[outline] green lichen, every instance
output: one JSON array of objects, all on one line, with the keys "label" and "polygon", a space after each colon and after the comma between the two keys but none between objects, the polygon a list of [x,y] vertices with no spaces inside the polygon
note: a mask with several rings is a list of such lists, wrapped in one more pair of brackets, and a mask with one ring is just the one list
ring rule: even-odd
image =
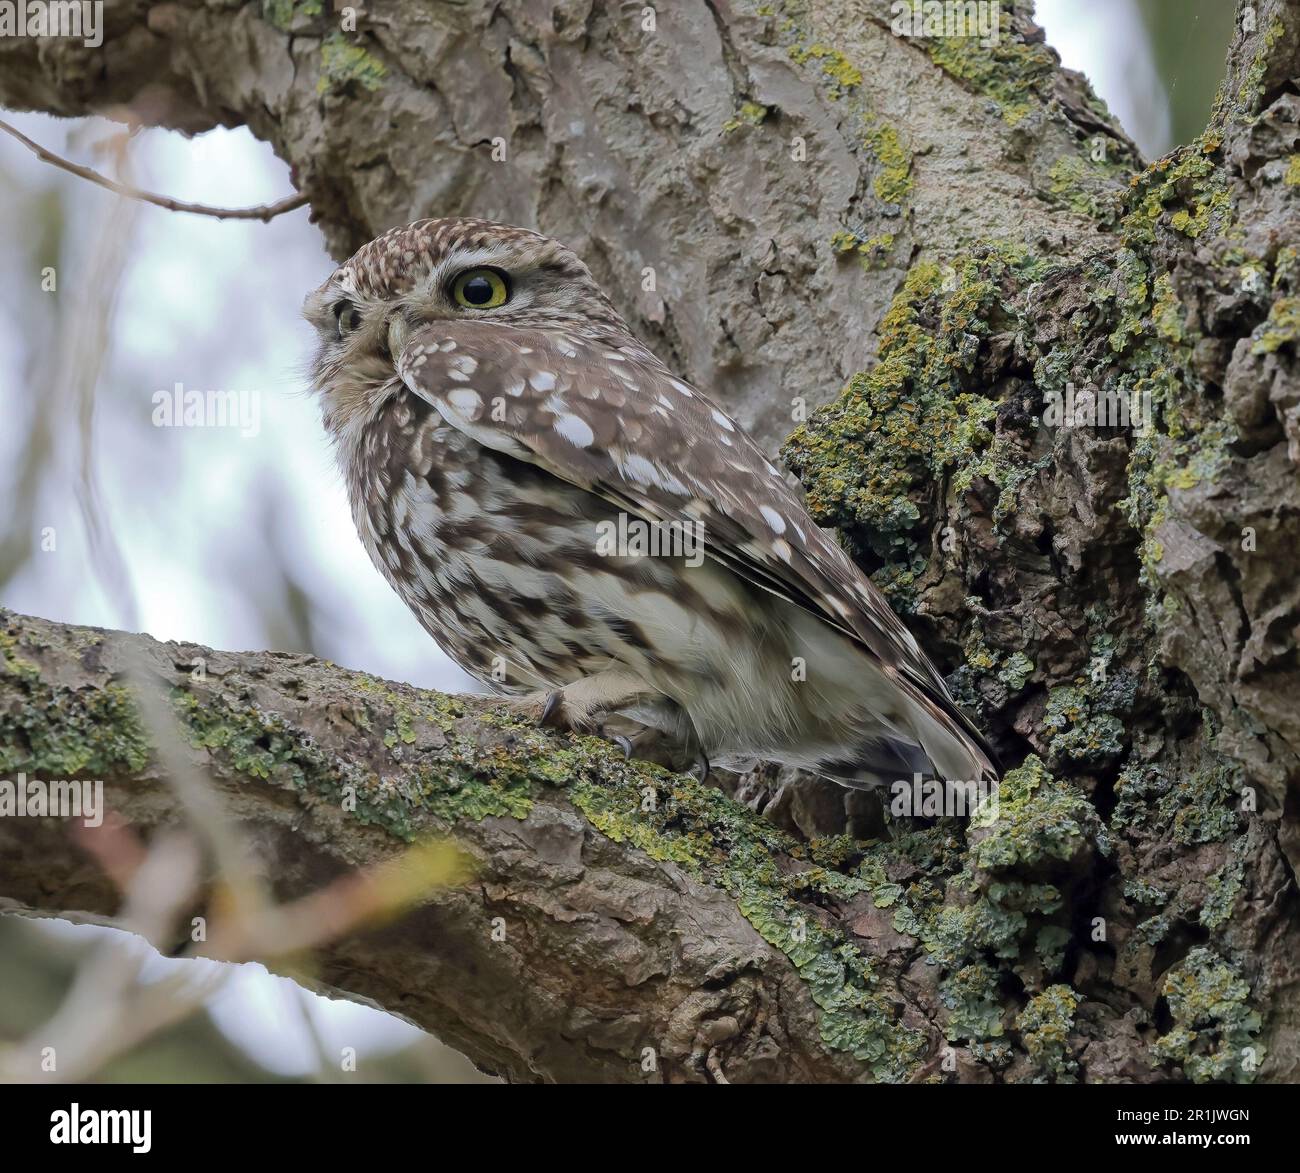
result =
[{"label": "green lichen", "polygon": [[18,638],[0,629],[0,676],[10,678],[16,686],[9,701],[0,711],[0,775],[10,779],[19,771],[45,780],[102,779],[116,772],[142,770],[148,759],[148,741],[126,688],[112,683],[98,689],[73,689],[45,682],[37,664],[23,655]]},{"label": "green lichen", "polygon": [[829,96],[835,101],[862,84],[862,74],[840,51],[821,43],[806,45],[800,43],[791,46],[788,51],[792,60],[800,65],[813,60],[820,65],[822,74],[830,83]]},{"label": "green lichen", "polygon": [[724,122],[722,128],[724,132],[729,133],[745,125],[756,126],[761,124],[770,112],[768,107],[751,101],[742,103],[736,115]]},{"label": "green lichen", "polygon": [[964,650],[967,665],[980,672],[991,673],[997,668],[999,660],[997,653],[988,648],[985,642],[981,626],[978,622],[973,624],[964,642]]},{"label": "green lichen", "polygon": [[461,821],[480,821],[489,815],[525,819],[533,807],[535,784],[544,776],[537,767],[548,769],[564,768],[564,762],[521,761],[516,753],[502,750],[487,760],[473,743],[466,743],[464,756],[466,763],[461,771],[452,771],[442,768],[419,771],[414,796],[422,807],[445,824],[451,825]]},{"label": "green lichen", "polygon": [[1048,193],[1055,203],[1105,226],[1113,225],[1117,219],[1120,199],[1119,176],[1128,174],[1122,168],[1108,163],[1093,163],[1087,155],[1065,155],[1052,165],[1048,173]]},{"label": "green lichen", "polygon": [[235,772],[253,780],[271,782],[311,797],[312,801],[331,801],[346,810],[355,805],[354,813],[361,823],[377,825],[408,841],[416,838],[417,828],[412,815],[410,797],[379,776],[343,762],[296,729],[287,726],[279,714],[230,700],[226,705],[205,704],[187,690],[177,688],[172,695],[172,707],[181,730],[195,747],[207,750],[225,762]]},{"label": "green lichen", "polygon": [[1208,947],[1196,947],[1166,975],[1161,988],[1175,1025],[1152,1044],[1152,1052],[1155,1062],[1178,1064],[1193,1082],[1252,1082],[1263,1052],[1254,1037],[1260,1028],[1260,1017],[1247,1005],[1251,989],[1230,964]]},{"label": "green lichen", "polygon": [[895,236],[891,232],[865,237],[857,233],[848,231],[836,231],[829,240],[832,248],[839,256],[851,253],[856,254],[863,269],[869,271],[881,267],[894,248]]},{"label": "green lichen", "polygon": [[1163,273],[1156,277],[1153,294],[1152,321],[1159,340],[1176,345],[1184,342],[1186,338],[1184,322],[1185,313],[1172,285],[1172,280],[1169,274]]},{"label": "green lichen", "polygon": [[1109,823],[1113,829],[1153,840],[1167,834],[1178,844],[1186,846],[1223,840],[1238,829],[1241,817],[1236,808],[1241,788],[1240,767],[1229,761],[1212,759],[1186,775],[1164,765],[1134,765],[1121,772],[1115,784],[1116,804]]},{"label": "green lichen", "polygon": [[1288,245],[1279,249],[1276,257],[1274,273],[1272,283],[1272,290],[1277,291],[1291,288],[1295,285],[1296,269],[1296,264],[1298,253],[1296,248]]},{"label": "green lichen", "polygon": [[[1063,883],[1079,870],[1091,851],[1109,851],[1105,829],[1082,793],[1053,777],[1039,759],[1033,757],[1006,775],[999,790],[997,806],[983,808],[964,837],[951,827],[936,826],[900,834],[886,843],[858,844],[857,877],[864,883],[876,907],[893,909],[893,930],[918,939],[930,963],[940,968],[939,990],[947,1038],[975,1044],[991,1043],[1003,1034],[1006,993],[1002,977],[1010,970],[1033,992],[1044,974],[1059,971],[1072,938]],[[854,850],[842,844],[836,850],[846,864],[854,859]]]},{"label": "green lichen", "polygon": [[1286,170],[1283,177],[1283,182],[1288,186],[1295,187],[1300,185],[1300,154],[1293,154],[1288,157]]},{"label": "green lichen", "polygon": [[[1237,96],[1238,102],[1243,111],[1250,114],[1257,113],[1264,94],[1264,83],[1272,51],[1285,33],[1285,28],[1280,19],[1274,19],[1261,37],[1259,46],[1244,74]],[[1215,118],[1223,117],[1222,101],[1216,104]]]},{"label": "green lichen", "polygon": [[1080,997],[1067,985],[1053,985],[1031,999],[1017,1018],[1016,1026],[1027,1052],[1038,1068],[1042,1079],[1065,1083],[1074,1083],[1078,1065],[1070,1051],[1069,1038]]},{"label": "green lichen", "polygon": [[984,962],[961,967],[945,979],[940,985],[940,1001],[947,1011],[946,1037],[953,1042],[966,1039],[984,1041],[1000,1037],[1004,1032],[1001,1016],[1001,1001],[998,988],[998,973]]},{"label": "green lichen", "polygon": [[1212,130],[1151,164],[1140,174],[1133,177],[1121,226],[1128,246],[1143,254],[1155,239],[1157,230],[1163,226],[1195,240],[1221,233],[1232,227],[1233,208],[1228,181],[1216,160],[1222,149],[1222,134]]},{"label": "green lichen", "polygon": [[1016,651],[1006,659],[997,674],[998,679],[1014,692],[1018,692],[1024,688],[1035,669],[1034,663],[1021,651]]},{"label": "green lichen", "polygon": [[972,1041],[968,1047],[969,1053],[974,1060],[983,1064],[993,1071],[999,1071],[1009,1066],[1013,1060],[1013,1052],[1010,1044],[1005,1041],[994,1041],[990,1042]]},{"label": "green lichen", "polygon": [[1124,675],[1122,692],[1111,686],[1104,692],[1079,677],[1073,685],[1055,687],[1049,691],[1043,729],[1049,731],[1049,753],[1052,760],[1088,766],[1096,766],[1119,759],[1126,747],[1126,727],[1120,715],[1131,710],[1137,683],[1131,676]]},{"label": "green lichen", "polygon": [[1248,841],[1241,837],[1233,846],[1231,853],[1221,869],[1206,879],[1207,894],[1199,915],[1200,924],[1211,931],[1218,930],[1227,924],[1233,913],[1243,889]]},{"label": "green lichen", "polygon": [[[947,37],[940,35],[925,35],[914,40],[946,73],[992,101],[1000,117],[1010,126],[1017,126],[1035,107],[1044,108],[1051,100],[1051,90],[1057,67],[1055,58],[1045,44],[1028,44],[1012,33],[1009,20],[1003,16],[1001,33],[995,43],[984,45],[978,36]],[[910,0],[915,10],[924,0]],[[1003,8],[1010,10],[1014,4],[1007,2]],[[941,23],[934,31],[943,32]]]},{"label": "green lichen", "polygon": [[1042,727],[1048,735],[1048,757],[1054,763],[1094,767],[1118,760],[1127,748],[1127,721],[1134,710],[1139,682],[1129,671],[1111,668],[1118,649],[1113,638],[1103,633],[1093,638],[1087,669],[1068,684],[1057,685],[1049,690]]},{"label": "green lichen", "polygon": [[887,204],[902,204],[912,190],[911,165],[911,154],[904,146],[897,132],[893,127],[883,123],[871,125],[863,143],[881,166],[873,181],[873,191],[880,200]]},{"label": "green lichen", "polygon": [[1006,773],[999,788],[997,810],[981,811],[972,821],[973,829],[984,832],[970,847],[970,860],[974,867],[990,872],[1015,870],[1019,874],[1040,871],[1054,862],[1067,863],[1081,858],[1095,844],[1108,851],[1108,843],[1098,815],[1083,793],[1068,783],[1055,779],[1037,756],[1031,755],[1023,765]]},{"label": "green lichen", "polygon": [[1126,247],[1117,250],[1112,280],[1105,292],[1104,301],[1113,304],[1118,313],[1118,323],[1107,339],[1112,352],[1123,353],[1128,349],[1132,340],[1140,338],[1146,331],[1146,319],[1150,298],[1147,266],[1132,249]]},{"label": "green lichen", "polygon": [[[1005,704],[1013,695],[1026,687],[1035,669],[1034,663],[1021,651],[1005,654],[989,646],[981,617],[985,601],[975,595],[964,600],[967,611],[974,617],[963,640],[964,663],[958,668],[953,681],[954,696],[963,707],[978,715],[986,710],[986,700],[996,708]],[[989,687],[995,680],[997,687]]]},{"label": "green lichen", "polygon": [[1132,931],[1135,939],[1147,945],[1154,947],[1164,940],[1169,934],[1173,926],[1170,916],[1166,914],[1158,914],[1138,923]]},{"label": "green lichen", "polygon": [[38,665],[22,656],[18,639],[7,631],[0,630],[0,673],[15,676],[29,685],[40,681],[40,670]]},{"label": "green lichen", "polygon": [[1236,427],[1230,419],[1192,420],[1186,412],[1181,420],[1171,424],[1163,435],[1143,438],[1135,445],[1129,468],[1130,496],[1120,503],[1144,537],[1142,553],[1148,583],[1158,583],[1163,553],[1160,530],[1168,516],[1170,491],[1190,490],[1203,483],[1215,483],[1231,460],[1231,445],[1237,438]]},{"label": "green lichen", "polygon": [[1007,243],[987,247],[944,267],[925,259],[912,266],[879,328],[878,364],[854,376],[835,402],[817,412],[787,440],[783,455],[807,490],[809,507],[820,524],[837,526],[865,543],[864,554],[878,563],[873,578],[898,609],[907,611],[915,600],[912,585],[925,566],[920,540],[927,535],[920,504],[933,506],[932,491],[948,475],[958,493],[982,476],[1006,491],[1000,518],[1013,508],[1015,488],[1025,475],[1023,458],[996,438],[993,423],[998,407],[979,377],[977,362],[983,341],[1015,315],[1010,294],[1043,270],[1025,251]]},{"label": "green lichen", "polygon": [[1059,971],[1064,965],[1066,950],[1073,938],[1070,929],[1061,925],[1052,924],[1041,927],[1035,939],[1034,950],[1044,969],[1049,972]]},{"label": "green lichen", "polygon": [[321,44],[321,74],[317,83],[317,94],[341,91],[355,85],[372,92],[379,89],[387,72],[386,67],[362,46],[349,41],[343,33],[336,31],[326,38]]},{"label": "green lichen", "polygon": [[384,717],[391,723],[383,741],[392,754],[394,770],[365,769],[322,749],[310,736],[285,724],[280,715],[229,699],[224,705],[203,704],[187,690],[175,690],[172,706],[191,743],[223,758],[233,770],[253,780],[265,780],[302,794],[305,801],[335,803],[364,823],[376,825],[408,841],[426,832],[430,819],[446,828],[492,815],[525,818],[531,809],[537,787],[564,784],[578,771],[592,768],[589,761],[572,751],[559,749],[536,729],[519,725],[506,713],[480,712],[477,721],[509,730],[509,744],[488,751],[473,734],[457,732],[457,722],[468,715],[459,699],[435,693],[398,693],[377,679],[357,674],[352,683],[367,705],[348,712],[348,720],[365,729]]},{"label": "green lichen", "polygon": [[391,749],[400,744],[411,744],[415,742],[417,736],[412,722],[409,713],[398,712],[394,726],[387,731],[384,738],[384,744]]},{"label": "green lichen", "polygon": [[1267,320],[1255,333],[1251,351],[1255,355],[1271,354],[1286,346],[1294,347],[1300,332],[1300,297],[1280,297],[1273,302]]},{"label": "green lichen", "polygon": [[858,251],[861,256],[861,263],[865,269],[878,268],[892,251],[895,243],[895,236],[891,233],[881,233],[869,237],[858,246]]},{"label": "green lichen", "polygon": [[265,21],[281,31],[289,31],[295,22],[295,18],[307,19],[320,17],[322,13],[322,0],[262,0],[261,5],[262,16]]},{"label": "green lichen", "polygon": [[819,866],[840,869],[852,859],[861,854],[861,843],[845,833],[840,835],[812,838],[808,843],[808,857]]},{"label": "green lichen", "polygon": [[[1184,236],[1204,242],[1220,237],[1232,243],[1243,235],[1235,220],[1228,180],[1222,165],[1222,133],[1212,128],[1192,143],[1155,162],[1133,181],[1121,225],[1127,269],[1123,285],[1127,296],[1113,300],[1120,312],[1110,341],[1132,388],[1150,391],[1157,427],[1136,437],[1128,470],[1129,495],[1120,505],[1142,539],[1143,581],[1149,590],[1148,617],[1157,626],[1171,613],[1162,594],[1163,544],[1160,531],[1170,512],[1170,494],[1217,480],[1228,463],[1237,430],[1212,397],[1200,393],[1191,352],[1198,338],[1187,330],[1187,313],[1179,302],[1169,274],[1153,272],[1147,259],[1161,238]],[[1227,255],[1236,255],[1241,274],[1259,265],[1234,247]]]},{"label": "green lichen", "polygon": [[[595,828],[616,841],[631,843],[655,859],[676,862],[694,876],[725,889],[760,935],[790,958],[821,1010],[820,1028],[823,1042],[868,1064],[876,1079],[894,1081],[905,1079],[923,1057],[923,1036],[895,1020],[874,958],[865,957],[840,929],[829,929],[810,916],[801,901],[817,891],[842,898],[869,889],[865,880],[820,866],[788,875],[775,865],[774,851],[801,857],[803,848],[762,817],[691,778],[651,769],[639,775],[604,775],[599,782],[580,778],[570,787],[570,797]],[[817,853],[823,859],[853,850],[843,842],[836,845],[822,844]]]},{"label": "green lichen", "polygon": [[75,693],[69,689],[41,686],[32,688],[25,702],[0,713],[0,774],[10,777],[19,770],[44,779],[102,778],[118,770],[141,770],[147,760],[148,744],[129,695],[120,685],[108,685],[98,690]]},{"label": "green lichen", "polygon": [[1170,900],[1170,894],[1164,889],[1142,877],[1125,879],[1123,886],[1123,893],[1127,899],[1137,904],[1152,906],[1162,906]]}]

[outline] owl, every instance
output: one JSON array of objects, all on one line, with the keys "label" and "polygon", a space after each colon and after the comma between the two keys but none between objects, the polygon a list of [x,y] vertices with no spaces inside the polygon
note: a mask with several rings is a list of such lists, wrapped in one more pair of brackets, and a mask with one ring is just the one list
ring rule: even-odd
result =
[{"label": "owl", "polygon": [[303,311],[320,336],[312,373],[361,539],[374,563],[443,651],[468,672],[548,725],[590,733],[614,716],[678,747],[700,766],[744,770],[757,761],[777,762],[860,788],[920,774],[952,781],[995,779],[993,757],[901,620],[831,535],[816,526],[783,472],[705,392],[677,376],[636,339],[582,261],[564,245],[532,231],[475,219],[442,217],[395,228],[366,245],[308,296]]}]

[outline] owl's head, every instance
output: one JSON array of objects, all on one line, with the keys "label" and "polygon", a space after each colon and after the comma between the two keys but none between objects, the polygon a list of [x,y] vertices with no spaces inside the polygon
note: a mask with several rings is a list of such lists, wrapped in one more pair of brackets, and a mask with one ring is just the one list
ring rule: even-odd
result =
[{"label": "owl's head", "polygon": [[469,218],[425,219],[391,230],[365,245],[305,299],[303,314],[317,329],[319,344],[311,372],[315,388],[327,397],[326,415],[350,415],[395,380],[395,363],[408,337],[421,326],[440,320],[479,323],[485,332],[502,327],[562,330],[599,337],[615,345],[627,338],[627,327],[584,264],[574,253],[554,240],[522,228]]}]

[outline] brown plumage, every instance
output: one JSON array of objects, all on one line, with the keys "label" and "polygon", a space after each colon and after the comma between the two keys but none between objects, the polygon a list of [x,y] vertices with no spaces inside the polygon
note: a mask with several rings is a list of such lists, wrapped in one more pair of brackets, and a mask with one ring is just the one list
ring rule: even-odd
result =
[{"label": "brown plumage", "polygon": [[[635,339],[580,260],[558,243],[526,230],[475,220],[443,218],[395,229],[363,248],[307,299],[305,312],[322,333],[314,378],[346,478],[358,530],[374,561],[441,647],[468,671],[506,693],[533,694],[548,718],[587,728],[603,713],[623,713],[734,769],[761,758],[808,769],[853,785],[892,780],[919,771],[958,781],[993,776],[991,756],[902,622],[834,540],[815,525],[778,468],[705,394],[679,379]],[[608,537],[630,529],[689,539],[656,558],[608,547]]]}]

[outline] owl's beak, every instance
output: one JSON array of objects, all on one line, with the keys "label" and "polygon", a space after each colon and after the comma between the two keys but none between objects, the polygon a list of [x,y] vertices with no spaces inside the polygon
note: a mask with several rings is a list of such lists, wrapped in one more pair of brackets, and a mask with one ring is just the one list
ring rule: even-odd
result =
[{"label": "owl's beak", "polygon": [[387,340],[389,352],[395,361],[403,351],[408,334],[409,328],[404,314],[398,312],[391,317],[388,324],[388,336]]}]

